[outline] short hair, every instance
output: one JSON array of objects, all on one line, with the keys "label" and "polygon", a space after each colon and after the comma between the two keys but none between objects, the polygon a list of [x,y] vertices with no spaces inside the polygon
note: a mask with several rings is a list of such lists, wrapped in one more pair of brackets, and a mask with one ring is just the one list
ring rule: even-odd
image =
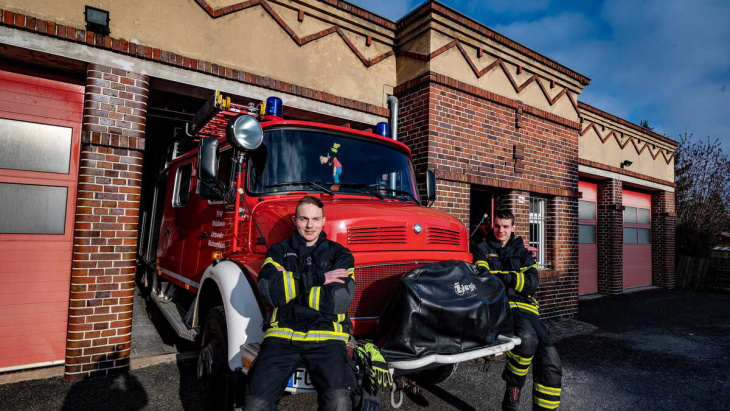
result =
[{"label": "short hair", "polygon": [[499,209],[495,211],[495,213],[494,218],[505,219],[510,219],[512,223],[513,226],[515,222],[515,216],[510,209]]},{"label": "short hair", "polygon": [[324,205],[321,200],[315,197],[311,196],[304,196],[298,203],[296,208],[295,211],[295,215],[300,206],[306,204],[310,204],[314,205],[323,210],[324,206]]}]

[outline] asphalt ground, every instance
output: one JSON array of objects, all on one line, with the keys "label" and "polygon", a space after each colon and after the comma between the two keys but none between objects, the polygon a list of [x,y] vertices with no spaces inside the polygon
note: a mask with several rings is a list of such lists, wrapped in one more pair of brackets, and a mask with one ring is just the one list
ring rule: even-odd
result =
[{"label": "asphalt ground", "polygon": [[[617,295],[581,299],[576,320],[548,322],[564,364],[562,410],[726,410],[730,400],[730,296],[714,294],[653,289]],[[0,385],[0,410],[202,410],[202,397],[195,378],[195,359],[189,355],[180,355],[178,360],[133,370],[127,375],[94,378],[72,383],[55,378]],[[487,363],[488,369],[472,362],[462,364],[452,379],[433,387],[423,387],[418,394],[409,393],[400,410],[498,410],[504,386],[500,376],[504,360]],[[307,410],[317,408],[314,395],[285,396],[280,403],[280,410]],[[531,408],[530,394],[531,384],[528,377],[521,405],[526,410]],[[382,395],[383,409],[389,409],[390,396]]]}]

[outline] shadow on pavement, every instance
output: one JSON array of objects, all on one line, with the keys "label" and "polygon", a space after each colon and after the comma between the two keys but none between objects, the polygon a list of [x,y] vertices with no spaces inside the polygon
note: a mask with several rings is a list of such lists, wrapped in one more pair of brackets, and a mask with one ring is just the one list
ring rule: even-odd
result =
[{"label": "shadow on pavement", "polygon": [[147,393],[135,376],[128,374],[111,376],[91,378],[74,383],[66,395],[64,403],[61,409],[64,411],[79,410],[139,410],[147,406],[149,401]]}]

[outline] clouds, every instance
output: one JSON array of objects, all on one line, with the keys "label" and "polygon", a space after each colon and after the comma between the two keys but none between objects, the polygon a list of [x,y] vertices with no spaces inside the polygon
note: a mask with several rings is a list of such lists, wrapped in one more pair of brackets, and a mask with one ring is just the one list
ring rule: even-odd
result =
[{"label": "clouds", "polygon": [[[527,0],[516,2],[505,0],[446,0],[444,3],[512,39],[592,79],[591,84],[585,88],[580,100],[635,123],[646,120],[660,133],[674,139],[687,130],[702,138],[708,136],[721,138],[725,150],[730,151],[730,2],[725,0],[616,0],[594,1],[572,0],[555,1],[545,0]],[[406,10],[403,14],[386,16],[396,21],[421,2],[394,0],[390,1],[359,1],[362,7],[386,15],[378,7],[397,13]]]}]

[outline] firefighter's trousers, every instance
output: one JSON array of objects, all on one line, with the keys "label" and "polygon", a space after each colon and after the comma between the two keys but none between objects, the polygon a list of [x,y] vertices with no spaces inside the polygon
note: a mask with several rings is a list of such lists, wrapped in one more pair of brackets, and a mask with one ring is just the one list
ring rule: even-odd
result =
[{"label": "firefighter's trousers", "polygon": [[354,362],[347,357],[345,343],[337,341],[299,343],[274,337],[270,337],[265,339],[248,375],[248,386],[244,411],[268,411],[277,409],[277,401],[285,389],[292,374],[302,365],[307,369],[312,385],[316,388],[318,395],[318,409],[324,411],[352,411],[352,393],[357,387]]},{"label": "firefighter's trousers", "polygon": [[533,409],[540,410],[558,408],[560,402],[562,371],[562,365],[559,355],[538,315],[528,313],[519,309],[513,309],[514,330],[516,335],[521,338],[522,344],[507,353],[507,362],[502,376],[508,386],[516,386],[522,388],[525,383],[530,366],[533,366]]}]

